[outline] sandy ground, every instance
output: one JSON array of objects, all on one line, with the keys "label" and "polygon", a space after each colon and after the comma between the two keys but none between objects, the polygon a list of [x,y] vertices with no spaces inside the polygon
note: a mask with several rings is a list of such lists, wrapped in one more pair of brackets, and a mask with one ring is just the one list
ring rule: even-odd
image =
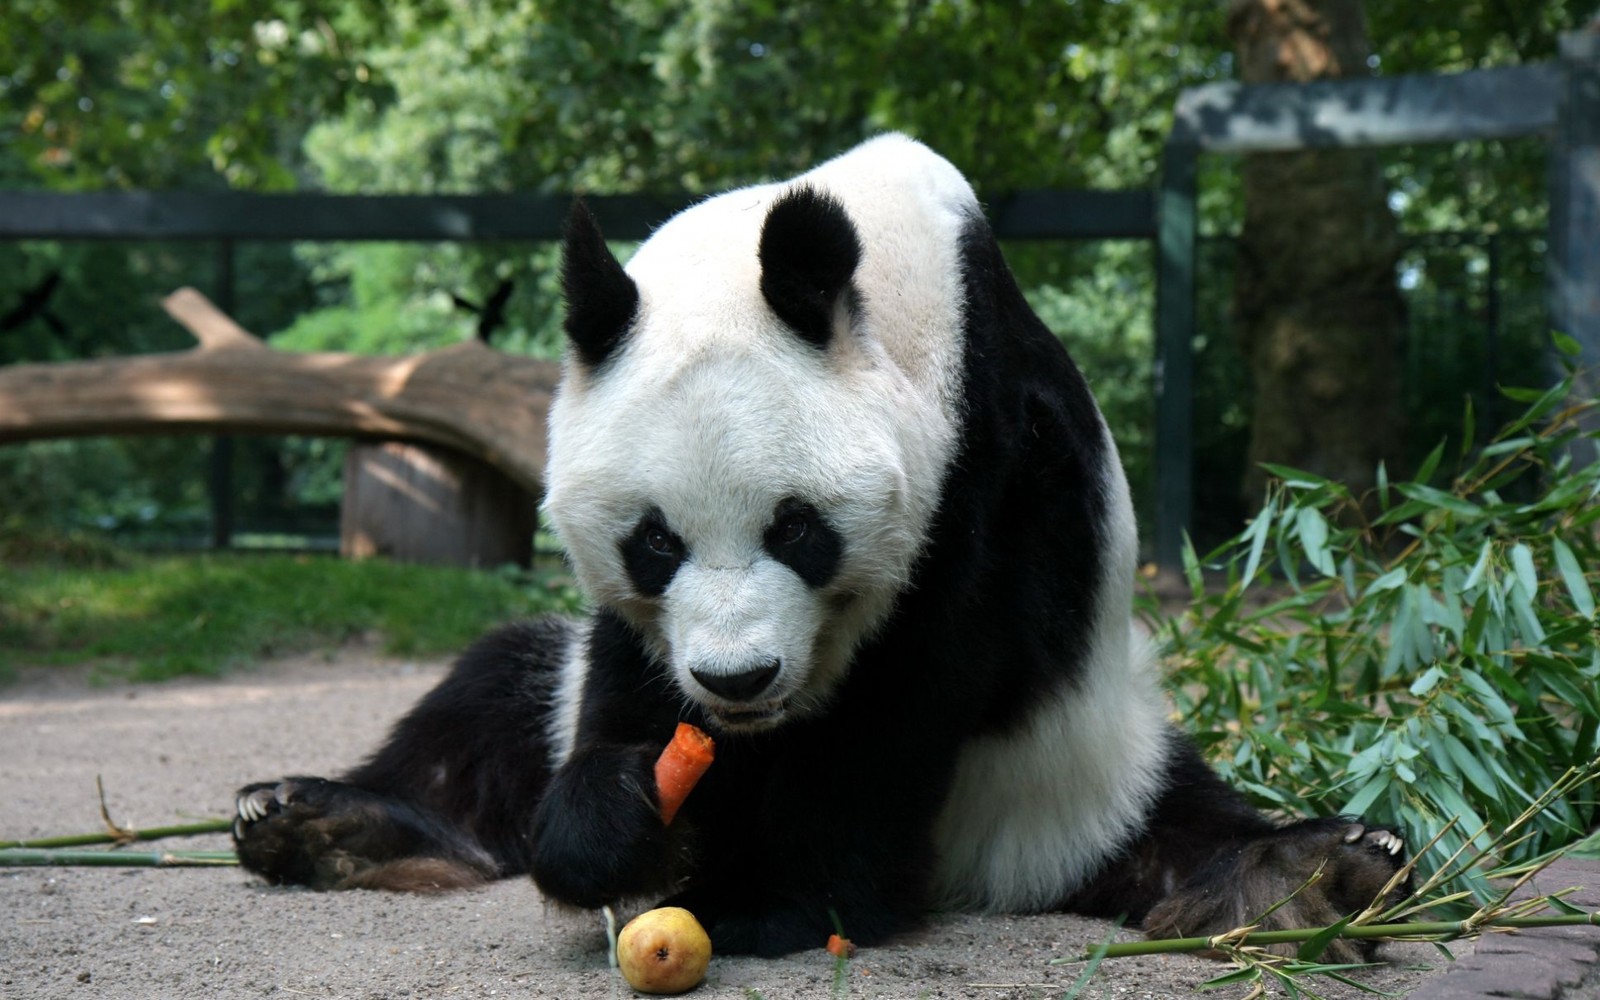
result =
[{"label": "sandy ground", "polygon": [[[553,910],[524,879],[511,880],[480,891],[425,899],[364,892],[325,894],[267,887],[238,869],[21,868],[0,870],[0,997],[160,997],[169,998],[630,997],[632,991],[607,967],[604,926],[598,917]],[[353,763],[381,737],[388,724],[440,676],[445,664],[390,661],[354,649],[335,654],[270,662],[220,681],[183,681],[151,686],[94,683],[86,670],[31,671],[0,691],[0,839],[87,832],[101,827],[94,777],[102,776],[111,815],[118,823],[144,828],[228,814],[238,785],[287,773],[330,773]],[[1082,970],[1050,964],[1112,934],[1110,924],[1063,915],[1022,917],[948,916],[894,944],[860,951],[837,982],[834,960],[822,950],[778,960],[717,957],[696,996],[753,998],[818,997],[1059,997]],[[1082,994],[1096,999],[1242,996],[1242,986],[1199,994],[1197,987],[1224,967],[1188,956],[1108,960]],[[1427,945],[1390,950],[1390,964],[1358,974],[1373,989],[1404,993],[1448,964]],[[162,842],[175,848],[225,848],[225,836]],[[1331,999],[1368,995],[1322,979],[1318,990]]]}]

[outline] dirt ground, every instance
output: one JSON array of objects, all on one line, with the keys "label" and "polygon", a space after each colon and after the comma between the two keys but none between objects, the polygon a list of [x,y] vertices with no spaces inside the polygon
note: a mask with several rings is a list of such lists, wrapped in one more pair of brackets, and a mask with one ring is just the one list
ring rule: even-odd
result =
[{"label": "dirt ground", "polygon": [[[364,892],[329,894],[268,887],[235,868],[17,868],[0,870],[0,998],[156,997],[173,998],[630,997],[632,991],[607,967],[605,930],[599,917],[551,909],[525,879],[508,880],[481,891],[422,899]],[[94,778],[102,776],[112,818],[126,826],[151,827],[229,814],[237,785],[288,773],[325,774],[352,764],[379,739],[390,722],[442,675],[445,663],[387,660],[360,649],[270,662],[217,681],[192,680],[155,685],[95,683],[88,670],[35,671],[0,689],[0,839],[96,831],[101,825]],[[1050,965],[1112,934],[1107,923],[1062,915],[1021,917],[945,916],[893,945],[860,950],[837,982],[834,959],[821,949],[779,960],[716,957],[698,997],[988,998],[1059,997],[1082,968]],[[1224,967],[1188,956],[1108,960],[1081,995],[1093,998],[1187,998]],[[1427,945],[1391,949],[1388,964],[1357,974],[1372,989],[1402,994],[1449,963]],[[226,837],[161,842],[174,848],[225,849]],[[1324,979],[1318,990],[1331,999],[1367,995]],[[1203,996],[1243,996],[1238,986]]]}]

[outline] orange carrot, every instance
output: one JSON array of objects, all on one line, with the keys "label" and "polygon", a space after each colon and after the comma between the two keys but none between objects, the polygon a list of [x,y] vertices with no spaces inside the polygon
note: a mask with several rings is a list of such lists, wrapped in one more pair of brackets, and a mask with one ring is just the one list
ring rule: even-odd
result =
[{"label": "orange carrot", "polygon": [[655,774],[663,824],[670,824],[689,793],[712,763],[714,752],[714,742],[704,731],[689,723],[679,722],[674,736],[655,763]]}]

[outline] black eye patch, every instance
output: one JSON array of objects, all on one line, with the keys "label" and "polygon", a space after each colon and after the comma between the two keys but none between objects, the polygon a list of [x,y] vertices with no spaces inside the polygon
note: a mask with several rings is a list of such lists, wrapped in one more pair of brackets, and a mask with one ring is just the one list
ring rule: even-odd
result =
[{"label": "black eye patch", "polygon": [[619,542],[619,549],[625,569],[638,592],[645,596],[659,596],[664,592],[686,557],[686,548],[681,539],[668,527],[664,516],[658,508],[651,508],[640,520],[632,532]]},{"label": "black eye patch", "polygon": [[763,547],[771,557],[792,569],[809,587],[818,588],[829,582],[837,571],[843,552],[843,539],[815,507],[797,499],[789,498],[779,503],[774,511],[773,519],[763,534]]}]

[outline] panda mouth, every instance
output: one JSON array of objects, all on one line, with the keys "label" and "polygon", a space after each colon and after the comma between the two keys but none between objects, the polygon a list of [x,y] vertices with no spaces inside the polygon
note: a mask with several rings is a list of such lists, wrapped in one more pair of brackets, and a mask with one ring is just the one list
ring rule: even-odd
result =
[{"label": "panda mouth", "polygon": [[731,731],[739,731],[750,732],[774,728],[781,722],[786,713],[785,703],[781,701],[774,701],[755,706],[733,707],[719,707],[711,709],[711,713],[721,728]]}]

